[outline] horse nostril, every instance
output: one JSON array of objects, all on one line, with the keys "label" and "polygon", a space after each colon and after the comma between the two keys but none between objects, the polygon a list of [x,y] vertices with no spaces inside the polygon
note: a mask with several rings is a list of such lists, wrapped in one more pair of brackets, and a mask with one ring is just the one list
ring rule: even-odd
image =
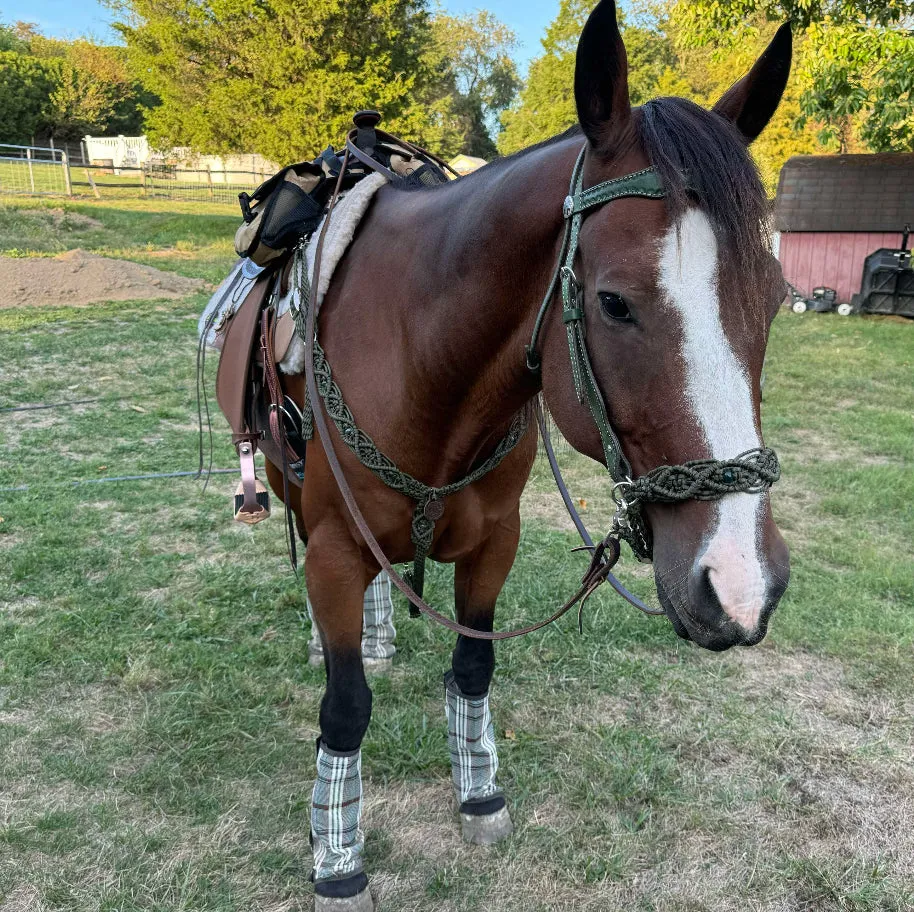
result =
[{"label": "horse nostril", "polygon": [[759,626],[759,612],[747,603],[739,605],[726,605],[722,599],[719,588],[715,584],[715,578],[718,574],[713,567],[705,565],[700,567],[693,576],[692,592],[693,602],[693,611],[702,619],[705,626],[726,637],[733,646],[751,641],[756,636]]},{"label": "horse nostril", "polygon": [[708,604],[712,604],[720,608],[720,601],[711,579],[711,568],[707,566],[700,567],[698,587],[697,585],[698,593],[704,602]]}]

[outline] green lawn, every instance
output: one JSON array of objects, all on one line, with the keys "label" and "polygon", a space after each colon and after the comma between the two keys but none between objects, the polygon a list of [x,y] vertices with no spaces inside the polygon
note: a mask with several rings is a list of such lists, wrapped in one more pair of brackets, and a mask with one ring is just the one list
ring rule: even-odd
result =
[{"label": "green lawn", "polygon": [[[87,168],[71,162],[70,171],[70,190],[74,196],[112,202],[125,202],[161,199],[183,200],[196,204],[229,204],[235,207],[239,191],[250,191],[264,180],[262,175],[237,172],[229,174],[242,183],[224,183],[222,174],[216,173],[211,185],[204,171],[188,174],[177,173],[175,178],[167,178],[163,175],[147,174],[145,182],[140,170],[121,170],[118,174],[104,169]],[[0,160],[0,194],[44,194],[63,199],[67,193],[65,172],[59,162],[33,161],[30,168],[26,160]]]},{"label": "green lawn", "polygon": [[[386,910],[550,910],[709,910],[908,910],[914,906],[914,327],[901,321],[784,314],[776,320],[767,367],[764,412],[766,438],[781,454],[785,477],[774,493],[775,513],[792,549],[792,583],[762,647],[712,656],[678,641],[666,619],[644,619],[604,592],[590,603],[581,637],[571,616],[543,633],[499,646],[493,701],[502,768],[517,833],[494,851],[464,846],[451,808],[441,675],[448,666],[452,637],[398,608],[399,651],[393,676],[374,681],[375,711],[364,749],[368,865]],[[287,568],[281,520],[251,530],[231,522],[232,478],[215,478],[204,495],[193,480],[52,488],[61,481],[195,468],[194,336],[204,294],[187,300],[69,309],[0,311],[0,407],[101,397],[115,401],[34,412],[0,412],[0,488],[31,485],[31,491],[0,495],[0,909],[91,912],[293,910],[310,908],[308,811],[322,673],[307,667],[303,585]],[[52,203],[0,200],[0,250],[31,256],[77,246],[216,280],[230,263],[235,216],[226,208],[157,203]],[[543,465],[538,464],[524,504],[525,538],[499,610],[500,626],[533,620],[567,597],[583,568]],[[583,458],[564,452],[570,480],[597,529],[608,519],[608,486]],[[449,605],[450,568],[432,566],[428,589],[434,603]],[[628,559],[620,572],[640,595],[652,592],[648,572]],[[222,420],[216,422],[216,465],[233,464]]]}]

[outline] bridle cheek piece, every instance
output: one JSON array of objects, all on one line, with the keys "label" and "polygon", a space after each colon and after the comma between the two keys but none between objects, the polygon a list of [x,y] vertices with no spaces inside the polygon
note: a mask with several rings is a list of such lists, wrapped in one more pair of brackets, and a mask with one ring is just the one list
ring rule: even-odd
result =
[{"label": "bridle cheek piece", "polygon": [[[652,535],[640,509],[644,503],[677,503],[690,500],[713,501],[735,493],[762,493],[780,478],[780,466],[775,452],[767,447],[751,449],[728,460],[698,460],[675,466],[661,466],[636,479],[609,419],[604,399],[596,380],[586,344],[584,294],[574,270],[584,218],[593,211],[615,200],[628,197],[662,199],[667,195],[657,172],[650,168],[583,189],[583,175],[586,145],[578,157],[572,175],[570,191],[563,204],[565,231],[556,269],[536,319],[531,340],[526,350],[527,367],[538,373],[542,363],[538,351],[538,337],[557,290],[561,287],[562,319],[566,332],[573,380],[578,401],[589,410],[600,436],[605,466],[614,483],[611,493],[616,509],[608,537],[619,537],[627,541],[640,561],[651,561],[653,553]],[[561,489],[564,485],[559,472],[555,478]],[[567,506],[573,510],[570,498],[565,498]]]}]

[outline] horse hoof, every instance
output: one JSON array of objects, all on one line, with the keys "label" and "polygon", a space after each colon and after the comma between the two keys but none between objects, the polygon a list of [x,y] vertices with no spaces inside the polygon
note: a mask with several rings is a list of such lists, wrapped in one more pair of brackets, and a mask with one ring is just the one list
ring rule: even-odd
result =
[{"label": "horse hoof", "polygon": [[463,839],[470,844],[484,846],[492,846],[509,836],[513,831],[513,824],[506,806],[493,813],[486,815],[474,815],[460,812]]},{"label": "horse hoof", "polygon": [[354,896],[343,898],[328,897],[315,894],[315,912],[376,912],[378,905],[368,888]]},{"label": "horse hoof", "polygon": [[367,676],[382,676],[390,674],[393,668],[393,662],[392,658],[381,658],[363,657],[363,667],[364,671]]}]

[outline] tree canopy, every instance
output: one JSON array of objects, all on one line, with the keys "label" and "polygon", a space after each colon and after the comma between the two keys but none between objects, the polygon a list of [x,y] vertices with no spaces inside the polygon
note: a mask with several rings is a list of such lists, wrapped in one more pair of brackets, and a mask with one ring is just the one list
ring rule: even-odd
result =
[{"label": "tree canopy", "polygon": [[19,23],[15,26],[0,25],[0,141],[27,145],[34,139],[76,140],[89,132],[134,132],[142,128],[141,105],[154,100],[144,95],[129,72],[124,48],[99,45],[84,39],[62,41],[45,37],[28,24]]},{"label": "tree canopy", "polygon": [[[486,158],[513,151],[562,131],[576,121],[573,87],[576,43],[595,0],[563,0],[542,41],[543,50],[522,85],[513,57],[515,34],[488,11],[455,17],[423,0],[110,0],[125,47],[103,46],[86,39],[64,41],[48,38],[27,24],[0,25],[0,141],[28,143],[33,137],[75,139],[86,133],[146,132],[158,147],[184,146],[207,153],[258,152],[280,163],[310,157],[329,143],[339,144],[357,108],[378,107],[387,127],[448,156],[461,152]],[[914,0],[631,0],[623,5],[622,30],[628,53],[630,93],[634,105],[663,94],[682,95],[709,106],[752,65],[779,23],[789,18],[795,23],[795,69],[781,108],[752,151],[771,190],[788,155],[816,151],[898,151],[914,149]]]},{"label": "tree canopy", "polygon": [[817,124],[821,141],[833,150],[908,151],[914,148],[914,0],[686,0],[676,4],[683,45],[694,48],[727,48],[757,33],[759,22],[793,20],[801,40],[795,73],[800,89],[798,122]]},{"label": "tree canopy", "polygon": [[[779,23],[790,16],[795,22],[795,72],[776,116],[751,149],[770,193],[774,191],[781,166],[790,155],[852,149],[879,151],[910,150],[914,141],[914,40],[909,30],[912,0],[655,0],[638,4],[622,18],[622,32],[628,53],[631,102],[637,105],[656,95],[679,95],[709,107],[754,64]],[[543,54],[531,64],[528,79],[517,101],[502,117],[504,130],[499,139],[499,150],[506,154],[558,133],[576,122],[573,88],[576,43],[593,3],[589,0],[562,0],[559,12],[543,39]]]},{"label": "tree canopy", "polygon": [[[727,53],[714,55],[704,48],[683,46],[679,38],[680,26],[673,3],[654,3],[639,14],[623,17],[622,32],[629,60],[629,89],[633,104],[640,104],[658,95],[680,95],[710,108],[729,87],[749,70],[775,28],[761,20],[759,29],[739,46],[730,48]],[[577,121],[573,92],[574,66],[577,41],[592,5],[588,0],[563,0],[558,17],[550,26],[543,41],[544,54],[531,65],[528,80],[515,106],[503,116],[504,130],[499,139],[499,149],[506,154],[560,132]],[[791,86],[777,115],[752,149],[767,187],[773,192],[781,165],[791,154],[814,151],[818,146],[812,129],[796,129],[799,92],[795,85]]]},{"label": "tree canopy", "polygon": [[468,148],[486,153],[493,145],[485,125],[514,98],[518,76],[509,55],[514,35],[487,12],[467,17],[430,16],[425,0],[273,0],[253,4],[248,0],[115,0],[121,20],[116,26],[125,40],[136,72],[162,102],[148,113],[147,126],[152,141],[161,146],[184,145],[207,152],[255,151],[280,162],[312,157],[321,147],[342,141],[355,110],[368,107],[380,109],[385,127],[448,154]]},{"label": "tree canopy", "polygon": [[[593,0],[562,0],[555,20],[550,24],[542,41],[544,54],[531,63],[528,77],[516,104],[502,116],[503,131],[498,140],[499,151],[509,153],[556,134],[574,124],[577,118],[573,90],[576,47],[582,29],[594,4]],[[648,14],[629,21],[622,15],[622,30],[628,53],[630,89],[633,103],[639,104],[653,96],[660,76],[676,61],[671,43],[663,33],[656,16]]]},{"label": "tree canopy", "polygon": [[516,46],[515,34],[489,12],[482,10],[470,15],[455,17],[439,13],[433,19],[434,53],[445,75],[441,90],[453,98],[453,113],[458,119],[461,146],[460,151],[470,155],[489,159],[498,153],[492,136],[499,128],[498,117],[511,103],[521,85],[516,65],[510,54]]}]

